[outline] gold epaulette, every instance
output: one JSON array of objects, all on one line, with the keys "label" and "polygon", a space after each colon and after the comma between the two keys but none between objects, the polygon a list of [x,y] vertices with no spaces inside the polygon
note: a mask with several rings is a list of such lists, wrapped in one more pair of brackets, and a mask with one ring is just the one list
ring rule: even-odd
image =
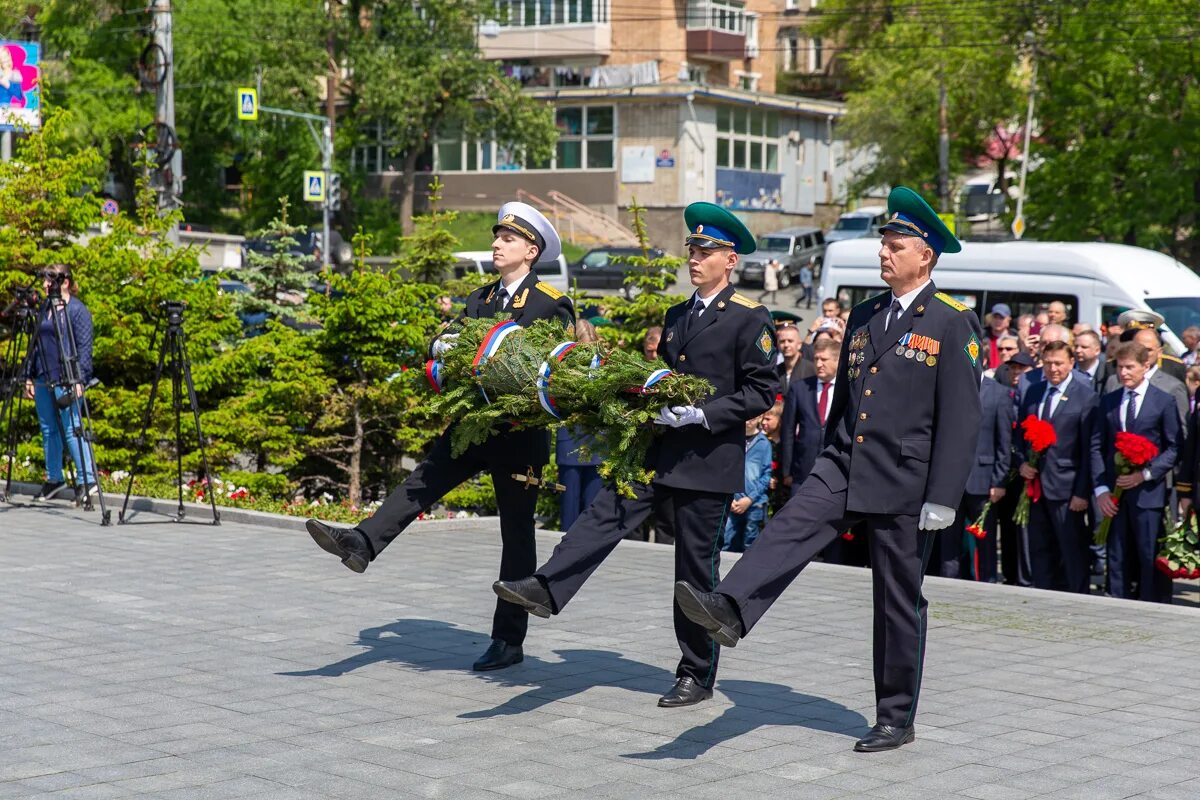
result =
[{"label": "gold epaulette", "polygon": [[1181,359],[1173,355],[1163,352],[1160,357],[1160,360],[1167,360],[1182,364],[1184,363]]},{"label": "gold epaulette", "polygon": [[1177,493],[1190,495],[1193,490],[1192,483],[1176,482],[1175,486]]},{"label": "gold epaulette", "polygon": [[934,296],[937,299],[955,310],[960,312],[970,310],[967,306],[948,295],[938,291]]},{"label": "gold epaulette", "polygon": [[757,308],[761,307],[761,304],[736,292],[729,297],[730,301],[748,308]]},{"label": "gold epaulette", "polygon": [[555,300],[557,300],[563,297],[564,293],[545,282],[539,282],[534,286],[543,293]]}]

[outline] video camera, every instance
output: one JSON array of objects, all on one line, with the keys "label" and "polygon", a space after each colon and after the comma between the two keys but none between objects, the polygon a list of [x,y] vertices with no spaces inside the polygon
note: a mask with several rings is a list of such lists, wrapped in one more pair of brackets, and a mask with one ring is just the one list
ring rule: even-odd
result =
[{"label": "video camera", "polygon": [[13,299],[0,312],[0,318],[7,319],[15,313],[28,312],[37,312],[41,304],[41,297],[36,288],[32,286],[18,286],[13,288]]},{"label": "video camera", "polygon": [[159,308],[163,310],[166,314],[168,326],[177,327],[182,326],[183,318],[183,312],[187,309],[188,305],[185,301],[177,300],[164,300],[159,303]]}]

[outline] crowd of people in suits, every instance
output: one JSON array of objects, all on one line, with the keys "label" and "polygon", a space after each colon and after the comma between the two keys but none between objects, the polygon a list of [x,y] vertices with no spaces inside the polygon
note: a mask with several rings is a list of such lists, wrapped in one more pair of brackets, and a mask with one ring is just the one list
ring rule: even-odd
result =
[{"label": "crowd of people in suits", "polygon": [[[940,533],[927,572],[948,577],[1170,603],[1172,580],[1153,568],[1160,538],[1192,505],[1198,453],[1192,442],[1197,423],[1195,393],[1200,384],[1200,328],[1188,328],[1180,336],[1188,350],[1181,359],[1165,353],[1160,333],[1163,319],[1150,311],[1129,311],[1095,331],[1087,322],[1070,325],[1067,306],[1053,301],[1035,314],[1014,315],[1005,303],[996,304],[984,318],[983,375],[980,390],[982,421],[974,446],[975,458],[955,525]],[[836,298],[828,298],[806,333],[792,321],[778,324],[780,395],[775,407],[755,426],[747,423],[747,495],[753,499],[746,520],[729,523],[739,534],[725,537],[726,550],[748,549],[769,515],[787,500],[811,470],[825,443],[825,426],[843,348],[845,310]],[[1114,446],[1117,432],[1130,431],[1153,441],[1159,453],[1145,469],[1131,476],[1117,475]],[[866,542],[851,529],[822,552],[824,561],[864,567],[868,562]],[[1055,444],[1034,459],[1019,423],[1031,416],[1048,422],[1055,429]],[[1021,496],[1036,482],[1040,496],[1030,507],[1028,523],[1020,525],[1013,518]],[[774,445],[771,480],[762,481],[763,439]],[[1106,545],[1094,544],[1094,531],[1106,516],[1113,517]],[[1124,497],[1113,500],[1118,485]]]}]

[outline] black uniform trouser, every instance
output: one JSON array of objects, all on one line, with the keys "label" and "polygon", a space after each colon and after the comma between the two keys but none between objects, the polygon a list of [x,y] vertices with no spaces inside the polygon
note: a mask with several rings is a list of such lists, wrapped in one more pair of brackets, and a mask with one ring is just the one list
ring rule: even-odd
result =
[{"label": "black uniform trouser", "polygon": [[874,618],[873,635],[874,669],[878,724],[904,727],[912,724],[915,717],[924,656],[927,624],[927,603],[920,590],[935,535],[918,529],[918,515],[879,515],[847,511],[847,491],[832,491],[820,478],[811,475],[787,504],[772,519],[753,546],[715,589],[737,603],[747,634],[808,563],[839,534],[859,523],[868,530],[873,584]]},{"label": "black uniform trouser", "polygon": [[[499,579],[516,580],[527,576],[535,569],[537,561],[534,531],[534,514],[538,492],[511,478],[513,473],[525,474],[527,465],[498,464],[488,458],[486,446],[473,446],[457,458],[451,457],[450,436],[445,433],[435,444],[427,457],[387,498],[373,516],[356,525],[368,537],[376,557],[418,517],[452,489],[481,471],[488,470],[492,476],[501,525],[502,549]],[[494,616],[491,636],[513,645],[522,645],[528,626],[528,614],[522,607],[498,599]],[[534,465],[534,475],[540,476],[542,465]]]},{"label": "black uniform trouser", "polygon": [[[545,583],[552,597],[556,614],[560,612],[620,541],[642,524],[660,504],[667,504],[673,509],[675,525],[675,579],[711,591],[719,579],[720,545],[731,498],[729,494],[678,489],[657,484],[634,484],[632,499],[620,496],[612,486],[606,486],[556,546],[549,560],[536,573]],[[682,656],[676,672],[677,677],[690,677],[709,689],[714,684],[720,648],[709,638],[705,629],[689,620],[674,604],[674,628]]]},{"label": "black uniform trouser", "polygon": [[1090,549],[1091,537],[1084,524],[1084,513],[1069,511],[1069,501],[1055,501],[1042,497],[1037,503],[1031,503],[1028,536],[1033,583],[1036,588],[1063,590],[1076,593],[1088,593],[1090,586]]}]

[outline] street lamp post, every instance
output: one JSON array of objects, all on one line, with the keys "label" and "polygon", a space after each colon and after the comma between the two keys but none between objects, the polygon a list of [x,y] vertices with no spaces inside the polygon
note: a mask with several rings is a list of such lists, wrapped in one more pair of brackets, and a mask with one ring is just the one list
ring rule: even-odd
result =
[{"label": "street lamp post", "polygon": [[1022,161],[1020,173],[1016,213],[1012,225],[1012,232],[1016,239],[1022,238],[1026,226],[1023,215],[1024,204],[1026,197],[1026,180],[1030,158],[1030,146],[1036,90],[1037,69],[1036,50],[1036,37],[1032,31],[1027,31],[1024,40],[1029,49],[1031,65],[1031,74],[1028,94],[1027,115],[1024,134],[1024,142],[1022,154]]}]

